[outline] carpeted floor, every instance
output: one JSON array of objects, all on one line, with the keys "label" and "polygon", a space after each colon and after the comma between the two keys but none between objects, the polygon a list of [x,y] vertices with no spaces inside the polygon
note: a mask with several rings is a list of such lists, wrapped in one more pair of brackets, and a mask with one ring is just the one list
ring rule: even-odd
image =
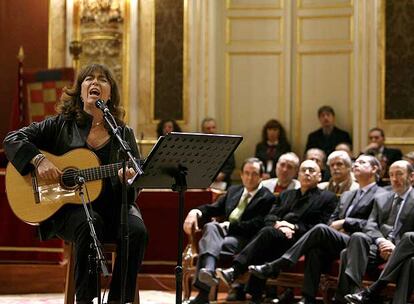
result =
[{"label": "carpeted floor", "polygon": [[[0,295],[0,303],[3,304],[64,304],[64,299],[63,294],[26,294],[24,295]],[[167,292],[151,290],[140,290],[140,304],[171,304],[175,303],[175,293],[171,292]]]}]

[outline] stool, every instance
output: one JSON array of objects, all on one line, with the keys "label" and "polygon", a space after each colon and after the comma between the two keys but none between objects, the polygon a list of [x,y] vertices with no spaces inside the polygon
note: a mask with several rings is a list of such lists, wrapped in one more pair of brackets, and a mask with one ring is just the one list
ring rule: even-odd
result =
[{"label": "stool", "polygon": [[[72,242],[68,244],[67,258],[68,262],[67,263],[66,275],[65,288],[65,295],[64,304],[74,304],[75,296],[74,272],[74,258],[75,260],[74,251],[74,246]],[[112,271],[114,266],[116,255],[116,248],[117,248],[116,244],[108,243],[103,245],[103,253],[111,253],[111,259]],[[133,304],[139,304],[139,298],[138,279],[136,288],[134,301]]]}]

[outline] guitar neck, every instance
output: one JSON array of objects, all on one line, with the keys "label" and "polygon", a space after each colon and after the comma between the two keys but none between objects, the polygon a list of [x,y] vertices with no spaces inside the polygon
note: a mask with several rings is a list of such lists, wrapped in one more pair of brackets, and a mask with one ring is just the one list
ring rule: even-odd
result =
[{"label": "guitar neck", "polygon": [[[102,179],[109,177],[115,176],[118,174],[118,170],[122,168],[122,162],[118,163],[114,163],[114,164],[103,165],[98,167],[79,170],[78,173],[80,176],[84,177],[86,181],[90,181]],[[132,161],[128,161],[127,166],[131,166],[132,165]]]}]

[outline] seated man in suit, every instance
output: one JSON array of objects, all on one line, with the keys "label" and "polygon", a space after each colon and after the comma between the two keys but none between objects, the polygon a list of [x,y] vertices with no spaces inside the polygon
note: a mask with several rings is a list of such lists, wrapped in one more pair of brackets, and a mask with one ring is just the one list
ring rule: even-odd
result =
[{"label": "seated man in suit", "polygon": [[[217,269],[220,278],[229,286],[241,275],[247,270],[248,265],[269,261],[279,257],[289,248],[305,233],[314,226],[322,222],[327,222],[337,203],[337,197],[332,192],[320,190],[317,185],[320,180],[320,169],[316,162],[309,160],[305,160],[301,165],[299,171],[299,180],[301,184],[301,188],[294,190],[286,190],[278,197],[275,204],[265,220],[266,227],[262,228],[255,238],[236,256],[231,267],[227,269]],[[265,281],[250,277],[251,278],[245,291],[252,295],[252,301],[256,303],[260,303]]]},{"label": "seated man in suit", "polygon": [[404,234],[410,231],[414,231],[414,191],[410,184],[410,177],[413,173],[413,167],[405,160],[395,161],[390,167],[389,174],[393,191],[376,196],[374,203],[373,208],[363,232],[357,232],[352,235],[347,245],[347,249],[342,251],[341,256],[341,268],[338,280],[338,287],[335,296],[338,302],[344,302],[344,295],[357,292],[361,285],[364,273],[372,268],[377,270],[378,265],[382,264],[387,261]]},{"label": "seated man in suit", "polygon": [[383,169],[383,173],[381,177],[386,179],[382,181],[381,185],[388,185],[388,171],[391,164],[398,160],[402,160],[402,153],[400,149],[389,148],[385,146],[385,132],[380,128],[376,127],[371,129],[370,129],[368,134],[369,144],[363,149],[363,153],[373,155],[378,158],[382,165]]},{"label": "seated man in suit", "polygon": [[329,167],[331,177],[328,182],[322,182],[318,184],[318,187],[323,190],[327,190],[332,192],[339,196],[344,192],[350,190],[357,190],[359,187],[358,183],[354,181],[351,173],[352,163],[351,159],[346,151],[333,151],[328,157],[327,163]]},{"label": "seated man in suit", "polygon": [[[212,186],[217,188],[220,190],[224,190],[228,188],[231,184],[231,176],[235,168],[235,161],[234,154],[231,155],[226,161],[222,167],[214,182]],[[201,132],[208,134],[217,134],[217,125],[215,119],[207,117],[202,120],[201,127]]]},{"label": "seated man in suit", "polygon": [[288,152],[280,156],[276,165],[275,172],[277,177],[268,179],[263,181],[263,186],[267,188],[277,196],[279,196],[281,192],[285,190],[296,189],[300,188],[300,183],[295,178],[297,174],[300,162],[298,156],[292,152]]},{"label": "seated man in suit", "polygon": [[194,229],[198,230],[199,223],[210,221],[212,217],[225,217],[225,222],[221,223],[214,221],[209,222],[203,226],[203,235],[199,242],[199,256],[194,286],[199,289],[199,293],[196,298],[190,301],[191,304],[202,304],[209,303],[208,297],[210,288],[218,283],[218,279],[215,276],[216,263],[221,254],[228,255],[233,255],[240,251],[255,235],[264,226],[264,218],[269,211],[275,200],[275,196],[266,188],[261,185],[261,177],[264,169],[263,164],[258,158],[248,158],[243,163],[241,169],[241,177],[243,185],[231,186],[225,195],[221,196],[215,203],[202,205],[196,209],[192,209],[188,214],[184,222],[184,231],[190,235]]},{"label": "seated man in suit", "polygon": [[358,190],[344,192],[337,207],[330,218],[329,225],[319,224],[314,227],[304,235],[288,250],[284,253],[282,257],[270,263],[258,266],[250,266],[249,270],[252,274],[261,278],[276,277],[282,269],[286,269],[294,265],[302,255],[305,255],[304,285],[302,289],[303,303],[316,303],[315,299],[319,286],[320,276],[324,268],[329,267],[333,261],[339,257],[341,250],[345,248],[349,240],[352,233],[362,230],[372,209],[375,195],[386,192],[376,184],[376,180],[379,176],[381,168],[379,161],[375,157],[368,155],[360,155],[356,161],[353,168],[354,174],[360,186]]},{"label": "seated man in suit", "polygon": [[379,296],[380,292],[386,287],[389,282],[395,282],[397,287],[393,297],[393,303],[407,303],[410,297],[414,287],[414,232],[406,232],[401,239],[401,240],[394,249],[378,279],[366,289],[358,293],[346,295],[345,298],[349,303],[364,304],[373,303],[377,303],[380,301]]}]

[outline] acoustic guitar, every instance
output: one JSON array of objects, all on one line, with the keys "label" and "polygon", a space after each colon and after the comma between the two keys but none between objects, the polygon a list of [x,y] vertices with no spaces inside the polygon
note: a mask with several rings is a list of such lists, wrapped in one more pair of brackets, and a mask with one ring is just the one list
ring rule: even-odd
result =
[{"label": "acoustic guitar", "polygon": [[35,170],[28,174],[23,176],[17,171],[13,165],[9,162],[6,169],[6,191],[8,200],[11,208],[15,215],[23,221],[27,223],[36,225],[50,217],[66,204],[83,204],[79,194],[77,181],[78,177],[83,177],[86,183],[87,190],[91,202],[95,200],[99,195],[102,189],[102,179],[117,175],[120,168],[122,168],[122,163],[118,163],[105,165],[100,165],[99,159],[92,151],[83,148],[79,148],[62,155],[58,156],[42,151],[44,155],[62,171],[62,174],[59,182],[52,182],[41,178],[36,174]]}]

